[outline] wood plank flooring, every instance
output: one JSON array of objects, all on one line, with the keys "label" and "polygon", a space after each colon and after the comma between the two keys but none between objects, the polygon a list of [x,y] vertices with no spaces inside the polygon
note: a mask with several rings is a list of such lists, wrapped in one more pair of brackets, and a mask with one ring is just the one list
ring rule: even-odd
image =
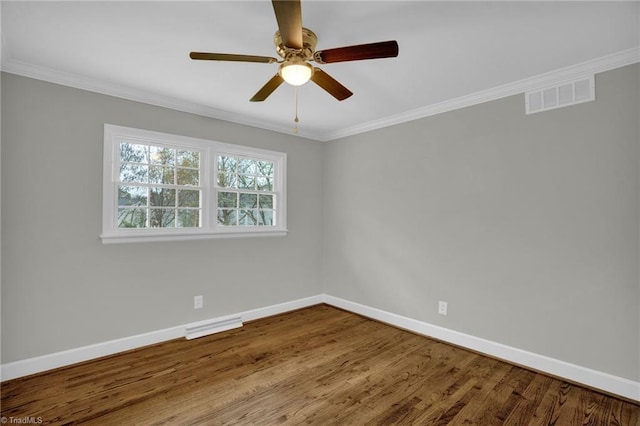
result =
[{"label": "wood plank flooring", "polygon": [[329,425],[629,425],[640,425],[640,406],[417,335],[325,305],[319,305],[305,309],[247,323],[243,328],[188,341],[180,339],[41,374],[2,383],[1,414],[10,425],[11,419],[42,419],[42,424],[125,425],[291,425],[306,424]]}]

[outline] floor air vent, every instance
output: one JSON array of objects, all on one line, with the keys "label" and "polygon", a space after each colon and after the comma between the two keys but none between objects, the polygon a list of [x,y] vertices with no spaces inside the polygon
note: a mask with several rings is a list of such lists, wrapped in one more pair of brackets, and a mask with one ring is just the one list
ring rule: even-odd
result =
[{"label": "floor air vent", "polygon": [[228,316],[194,323],[187,325],[186,328],[185,336],[188,340],[236,328],[242,327],[243,325],[241,316]]},{"label": "floor air vent", "polygon": [[594,75],[586,77],[582,77],[578,79],[553,86],[526,92],[525,97],[526,114],[530,114],[549,110],[595,100],[595,86]]}]

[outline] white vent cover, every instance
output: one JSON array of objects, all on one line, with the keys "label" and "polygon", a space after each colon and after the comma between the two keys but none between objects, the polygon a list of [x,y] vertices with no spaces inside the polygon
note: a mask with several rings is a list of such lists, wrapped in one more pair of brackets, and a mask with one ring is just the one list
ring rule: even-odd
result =
[{"label": "white vent cover", "polygon": [[187,325],[185,331],[185,336],[188,340],[236,328],[243,327],[242,317],[235,315],[233,316],[222,317],[210,320],[201,321]]},{"label": "white vent cover", "polygon": [[595,100],[595,84],[594,75],[584,77],[560,84],[526,92],[525,97],[526,114],[530,114],[535,113]]}]

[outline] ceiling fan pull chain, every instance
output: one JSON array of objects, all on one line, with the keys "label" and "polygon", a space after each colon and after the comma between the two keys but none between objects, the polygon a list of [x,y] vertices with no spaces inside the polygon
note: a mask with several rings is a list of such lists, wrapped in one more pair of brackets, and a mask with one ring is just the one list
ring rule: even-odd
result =
[{"label": "ceiling fan pull chain", "polygon": [[293,133],[296,134],[298,133],[298,128],[297,123],[299,122],[298,113],[298,86],[294,87],[295,99],[295,117],[294,122],[296,123],[293,130]]}]

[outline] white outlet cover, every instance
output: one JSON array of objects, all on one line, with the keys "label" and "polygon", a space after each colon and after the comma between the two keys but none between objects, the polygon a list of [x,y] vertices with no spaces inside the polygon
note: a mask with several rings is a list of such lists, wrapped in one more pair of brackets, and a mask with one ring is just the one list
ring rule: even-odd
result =
[{"label": "white outlet cover", "polygon": [[439,301],[438,308],[438,313],[442,315],[447,315],[448,305],[448,303],[444,301]]},{"label": "white outlet cover", "polygon": [[194,296],[194,309],[199,309],[203,308],[203,296]]}]

